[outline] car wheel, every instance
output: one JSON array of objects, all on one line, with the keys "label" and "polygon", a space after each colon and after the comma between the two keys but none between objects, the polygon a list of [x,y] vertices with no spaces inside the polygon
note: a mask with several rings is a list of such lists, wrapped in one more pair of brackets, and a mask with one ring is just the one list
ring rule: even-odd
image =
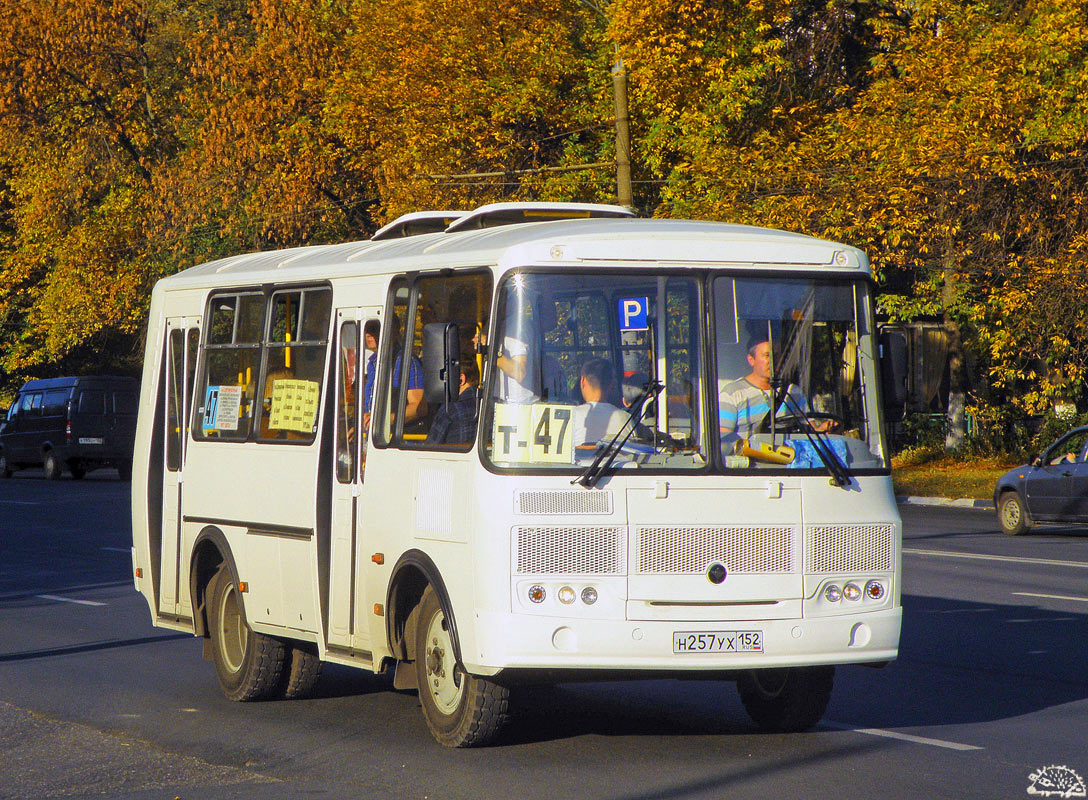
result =
[{"label": "car wheel", "polygon": [[52,451],[45,453],[43,467],[46,479],[51,481],[60,479],[61,473],[61,467],[60,462]]},{"label": "car wheel", "polygon": [[439,743],[448,747],[467,747],[483,745],[491,741],[505,723],[508,715],[510,690],[485,678],[470,675],[460,669],[453,647],[445,615],[432,588],[428,587],[423,596],[416,632],[415,657],[418,690],[424,716],[430,732]]},{"label": "car wheel", "polygon": [[834,668],[829,666],[817,667],[751,670],[738,677],[737,686],[743,705],[751,718],[761,729],[770,732],[797,732],[809,729],[821,719],[829,703],[833,684]]},{"label": "car wheel", "polygon": [[1003,532],[1008,535],[1017,535],[1025,533],[1032,525],[1023,502],[1018,493],[1013,491],[1002,494],[998,507],[998,517]]},{"label": "car wheel", "polygon": [[82,462],[77,459],[73,459],[68,462],[68,468],[73,478],[79,480],[85,477],[87,471]]},{"label": "car wheel", "polygon": [[281,640],[253,631],[246,622],[240,591],[227,567],[223,565],[208,584],[209,622],[213,661],[222,692],[231,700],[246,701],[265,699],[276,694],[281,687],[280,682],[285,659],[285,646]]}]

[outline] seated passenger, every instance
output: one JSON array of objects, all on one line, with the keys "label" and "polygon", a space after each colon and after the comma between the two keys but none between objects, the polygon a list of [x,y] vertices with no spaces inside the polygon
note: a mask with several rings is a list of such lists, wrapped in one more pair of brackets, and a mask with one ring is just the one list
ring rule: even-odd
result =
[{"label": "seated passenger", "polygon": [[580,389],[585,402],[574,409],[572,416],[573,444],[577,446],[586,443],[594,444],[617,433],[625,423],[627,416],[623,411],[602,399],[613,389],[615,382],[614,372],[611,363],[603,359],[595,358],[587,361],[582,365],[580,380]]},{"label": "seated passenger", "polygon": [[435,414],[426,439],[426,444],[468,444],[474,440],[477,426],[477,388],[479,381],[479,371],[474,355],[466,353],[461,356],[459,396],[449,403],[439,407]]}]

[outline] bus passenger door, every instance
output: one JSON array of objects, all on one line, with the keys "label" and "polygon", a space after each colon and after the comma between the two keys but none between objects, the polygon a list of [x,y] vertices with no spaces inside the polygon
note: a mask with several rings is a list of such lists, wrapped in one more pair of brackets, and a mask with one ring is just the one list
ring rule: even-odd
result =
[{"label": "bus passenger door", "polygon": [[165,375],[166,405],[164,440],[162,546],[161,550],[159,614],[185,616],[191,614],[189,598],[180,588],[184,577],[181,568],[181,495],[183,490],[185,457],[191,411],[191,402],[199,338],[199,317],[183,317],[167,319]]},{"label": "bus passenger door", "polygon": [[363,576],[364,563],[360,553],[364,548],[359,532],[362,527],[359,491],[365,468],[366,439],[363,421],[369,354],[365,347],[364,323],[378,316],[378,309],[337,309],[335,428],[330,566],[329,571],[329,619],[328,642],[331,647],[354,650],[368,650],[370,639],[366,616],[362,609],[365,599]]}]

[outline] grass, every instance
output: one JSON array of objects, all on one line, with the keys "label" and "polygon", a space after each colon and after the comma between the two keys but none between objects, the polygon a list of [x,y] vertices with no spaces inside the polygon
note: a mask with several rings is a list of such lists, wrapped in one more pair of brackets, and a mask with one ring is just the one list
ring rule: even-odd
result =
[{"label": "grass", "polygon": [[1016,464],[996,458],[967,461],[956,460],[949,457],[942,457],[919,464],[910,463],[900,459],[893,459],[892,479],[896,496],[923,496],[977,499],[991,499],[997,478]]}]

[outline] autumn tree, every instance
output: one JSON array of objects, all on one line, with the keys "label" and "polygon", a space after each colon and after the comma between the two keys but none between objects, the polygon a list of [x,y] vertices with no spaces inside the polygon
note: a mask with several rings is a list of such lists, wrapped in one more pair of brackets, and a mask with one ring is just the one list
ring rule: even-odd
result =
[{"label": "autumn tree", "polygon": [[137,356],[132,343],[145,313],[148,283],[139,259],[147,197],[157,165],[176,151],[175,100],[182,76],[176,55],[181,45],[178,29],[170,21],[177,10],[173,2],[70,0],[47,2],[27,0],[0,5],[0,162],[3,179],[4,230],[0,245],[0,370],[13,374],[46,374],[85,365],[102,368]]},{"label": "autumn tree", "polygon": [[[384,220],[410,210],[438,207],[465,208],[500,199],[609,199],[613,192],[609,156],[611,118],[607,54],[601,58],[601,21],[588,8],[572,0],[550,0],[508,3],[500,8],[474,0],[466,3],[449,0],[357,0],[352,7],[352,31],[345,44],[349,57],[330,91],[338,136],[344,141],[352,168],[376,175]],[[605,170],[549,173],[532,171],[608,160]],[[483,175],[473,180],[450,176]]]},{"label": "autumn tree", "polygon": [[326,111],[333,81],[344,70],[344,41],[350,22],[348,1],[253,0],[207,8],[193,23],[188,41],[188,83],[181,95],[184,149],[156,186],[163,200],[156,221],[172,262],[193,263],[218,254],[364,236],[376,228],[369,211],[377,201],[372,174],[352,166],[351,154]]},{"label": "autumn tree", "polygon": [[[887,314],[904,320],[927,314],[943,317],[954,343],[962,337],[960,383],[973,385],[980,398],[1018,402],[1026,413],[1039,413],[1055,397],[1084,391],[1086,343],[1083,317],[1060,300],[1081,289],[1084,271],[1084,116],[1086,10],[1084,3],[1000,2],[831,3],[799,14],[808,4],[736,3],[726,26],[719,7],[675,1],[645,6],[640,14],[682,15],[683,25],[657,21],[658,29],[683,30],[666,41],[629,31],[644,82],[656,87],[646,98],[647,128],[668,130],[661,142],[645,140],[665,183],[662,213],[735,220],[796,230],[856,244],[870,252]],[[698,62],[704,76],[697,80],[682,69]],[[679,101],[686,86],[698,87],[688,104]]]}]

